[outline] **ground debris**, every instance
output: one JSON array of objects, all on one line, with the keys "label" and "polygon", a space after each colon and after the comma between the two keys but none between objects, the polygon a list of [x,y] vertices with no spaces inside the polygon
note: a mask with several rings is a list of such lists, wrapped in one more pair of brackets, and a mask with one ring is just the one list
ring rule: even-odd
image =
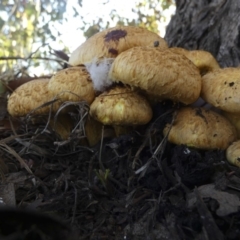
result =
[{"label": "ground debris", "polygon": [[[240,208],[240,201],[238,196],[230,193],[217,190],[213,184],[209,184],[207,185],[199,186],[198,191],[202,198],[209,202],[211,205],[211,208],[215,211],[218,216],[226,216],[233,213],[237,213]],[[188,200],[188,205],[191,209],[195,203],[196,204],[197,200],[196,195],[195,197],[193,192],[187,196]],[[210,199],[211,200],[213,201],[210,203]]]},{"label": "ground debris", "polygon": [[[224,236],[224,239],[240,239],[239,187],[240,179],[240,170],[225,162],[225,153],[221,151],[200,151],[182,146],[176,146],[167,142],[162,133],[165,124],[172,122],[174,106],[165,102],[154,114],[154,119],[146,126],[138,128],[128,134],[115,138],[103,138],[101,142],[92,147],[87,146],[82,122],[78,121],[76,112],[70,114],[76,122],[77,127],[64,142],[50,126],[40,120],[37,125],[26,119],[17,120],[17,124],[0,130],[1,137],[0,144],[0,173],[1,179],[0,196],[8,206],[12,202],[22,211],[34,210],[34,214],[43,213],[47,216],[56,216],[62,220],[68,228],[65,233],[74,235],[79,239],[170,239],[176,240],[209,239],[209,229],[206,224],[215,228],[216,236]],[[41,240],[46,239],[42,229],[38,231]],[[4,119],[11,124],[11,119]],[[205,221],[202,216],[210,221]],[[56,225],[57,230],[61,225]],[[25,218],[29,216],[27,211]]]}]

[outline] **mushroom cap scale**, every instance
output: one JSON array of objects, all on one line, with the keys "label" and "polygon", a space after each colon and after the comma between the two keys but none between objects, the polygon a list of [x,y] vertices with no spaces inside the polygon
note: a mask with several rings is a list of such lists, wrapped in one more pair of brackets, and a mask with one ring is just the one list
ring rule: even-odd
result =
[{"label": "mushroom cap scale", "polygon": [[160,100],[167,99],[188,104],[195,102],[199,97],[201,89],[201,77],[198,69],[189,59],[182,55],[174,53],[169,50],[161,50],[149,47],[135,47],[124,52],[117,56],[113,63],[109,73],[109,76],[112,81],[119,82],[145,90],[150,96],[155,96]]},{"label": "mushroom cap scale", "polygon": [[240,68],[235,68],[231,67],[229,68],[225,68],[213,71],[208,73],[202,77],[202,85],[201,96],[205,101],[218,108],[224,111],[234,113],[240,113],[240,93],[239,95],[240,87]]},{"label": "mushroom cap scale", "polygon": [[115,58],[119,54],[124,51],[130,48],[137,46],[154,46],[154,45],[158,48],[168,48],[166,41],[157,34],[148,30],[144,28],[129,26],[117,26],[97,33],[88,39],[73,52],[70,57],[69,62],[70,65],[74,66],[82,64],[90,63],[97,60],[105,58]]},{"label": "mushroom cap scale", "polygon": [[34,116],[35,115],[45,114],[48,113],[51,109],[54,113],[55,112],[57,111],[61,104],[60,102],[56,102],[47,106],[42,107],[34,111],[35,109],[52,100],[55,97],[49,92],[48,87],[49,79],[36,79],[23,84],[14,91],[10,96],[8,100],[8,104],[7,108],[10,115],[17,117],[20,116],[24,116],[33,111]]},{"label": "mushroom cap scale", "polygon": [[80,66],[76,67],[73,67],[65,69],[59,71],[54,75],[52,77],[49,82],[48,87],[49,92],[50,92],[55,96],[56,96],[63,101],[71,101],[76,102],[81,101],[85,101],[90,104],[94,99],[95,97],[95,93],[90,75],[87,70],[85,66]]},{"label": "mushroom cap scale", "polygon": [[177,113],[176,118],[171,129],[169,124],[165,127],[163,132],[165,137],[169,131],[168,140],[171,142],[179,145],[183,144],[192,147],[202,149],[226,149],[232,142],[236,140],[237,136],[236,130],[232,124],[223,116],[211,110],[207,110],[203,108],[195,108],[188,107],[180,109]]},{"label": "mushroom cap scale", "polygon": [[152,116],[152,110],[149,104],[145,98],[140,95],[129,88],[125,87],[121,87],[117,86],[117,87],[111,89],[103,93],[96,98],[90,107],[90,115],[95,119],[105,125],[117,125],[126,126],[143,125],[147,123],[151,120]]}]

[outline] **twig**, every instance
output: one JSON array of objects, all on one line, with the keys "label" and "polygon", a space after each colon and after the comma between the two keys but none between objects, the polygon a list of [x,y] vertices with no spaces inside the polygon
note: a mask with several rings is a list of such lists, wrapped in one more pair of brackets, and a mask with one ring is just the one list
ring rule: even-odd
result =
[{"label": "twig", "polygon": [[27,58],[21,57],[0,57],[0,61],[18,60],[26,60],[24,61],[33,60],[43,60],[50,61],[54,61],[62,63],[68,63],[67,61],[60,59],[51,58],[43,57],[28,57],[30,58],[26,57]]},{"label": "twig", "polygon": [[26,163],[18,154],[14,149],[10,148],[7,144],[3,143],[1,143],[0,146],[2,146],[2,148],[6,149],[7,152],[15,157],[20,163],[25,168],[29,174],[33,175],[33,173],[29,167]]},{"label": "twig", "polygon": [[[157,147],[154,152],[150,159],[147,162],[147,163],[137,170],[136,169],[135,174],[137,174],[141,173],[140,177],[139,178],[139,179],[142,178],[148,167],[149,167],[153,160],[157,160],[157,155],[161,150],[161,155],[160,159],[161,159],[163,151],[162,151],[167,141],[169,133],[174,122],[176,117],[176,111],[173,116],[173,118],[171,124],[167,133]],[[162,168],[158,160],[157,163],[161,171],[162,171]]]},{"label": "twig", "polygon": [[102,152],[103,144],[103,140],[104,136],[103,138],[104,134],[104,124],[102,127],[101,141],[100,145],[99,158],[99,163],[100,167],[104,172],[105,170],[105,168],[102,162]]},{"label": "twig", "polygon": [[77,205],[78,195],[78,191],[76,187],[74,186],[76,185],[73,185],[74,189],[74,203],[73,207],[72,218],[71,223],[73,224],[75,220]]},{"label": "twig", "polygon": [[10,136],[0,140],[0,144],[5,144],[13,140],[17,137],[22,137],[28,135],[26,134],[21,134],[23,135],[18,135]]},{"label": "twig", "polygon": [[[148,136],[147,136],[142,144],[135,155],[133,161],[132,165],[132,169],[135,169],[136,165],[136,161],[138,160],[140,154],[147,144],[149,140],[150,142],[151,138],[151,131],[153,128],[153,127],[158,120],[163,117],[170,113],[171,113],[171,111],[167,111],[167,112],[158,117],[152,124],[148,130]],[[173,116],[173,121],[175,118],[175,116]]]}]

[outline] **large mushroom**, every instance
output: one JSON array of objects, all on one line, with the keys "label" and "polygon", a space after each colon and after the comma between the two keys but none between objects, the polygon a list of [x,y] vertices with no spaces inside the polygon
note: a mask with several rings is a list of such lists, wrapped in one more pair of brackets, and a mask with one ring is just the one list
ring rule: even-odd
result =
[{"label": "large mushroom", "polygon": [[75,50],[72,53],[69,60],[69,64],[73,66],[90,63],[94,62],[94,61],[106,58],[115,58],[119,54],[124,51],[130,48],[137,46],[150,46],[160,48],[168,48],[166,41],[157,34],[148,30],[144,28],[129,26],[115,26],[117,27],[107,29],[98,33],[94,35],[88,39]]},{"label": "large mushroom", "polygon": [[134,47],[118,55],[113,63],[108,76],[115,82],[121,82],[128,85],[139,88],[147,92],[148,95],[155,96],[160,100],[168,99],[186,104],[190,104],[196,101],[199,97],[201,89],[201,77],[197,68],[189,59],[182,55],[173,52],[169,50],[161,50],[151,47]]},{"label": "large mushroom", "polygon": [[226,118],[219,114],[211,110],[207,110],[203,108],[198,108],[186,107],[177,111],[176,117],[174,122],[172,126],[168,123],[163,132],[165,136],[167,136],[169,141],[175,144],[182,145],[180,144],[186,145],[190,147],[201,149],[226,149],[231,143],[237,139],[236,129],[234,127]]},{"label": "large mushroom", "polygon": [[112,83],[108,77],[108,73],[112,63],[117,56],[128,49],[137,46],[154,46],[159,49],[165,49],[168,47],[166,41],[157,34],[148,30],[144,28],[129,26],[119,26],[107,29],[98,33],[94,35],[88,39],[74,51],[72,53],[69,59],[69,64],[73,66],[84,64],[89,72],[93,81],[94,89],[101,92],[105,91]]}]

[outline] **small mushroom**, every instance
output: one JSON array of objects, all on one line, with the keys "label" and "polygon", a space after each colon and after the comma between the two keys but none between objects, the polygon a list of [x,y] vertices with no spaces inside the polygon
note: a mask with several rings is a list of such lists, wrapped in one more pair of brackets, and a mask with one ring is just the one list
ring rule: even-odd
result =
[{"label": "small mushroom", "polygon": [[54,75],[53,75],[48,84],[48,89],[50,93],[63,101],[75,101],[73,102],[86,101],[89,105],[93,101],[95,97],[95,93],[90,75],[87,70],[85,66],[81,66],[77,67],[73,67],[65,69],[59,71]]},{"label": "small mushroom", "polygon": [[226,157],[227,161],[233,165],[234,165],[238,167],[240,167],[240,140],[234,142],[227,148],[226,153]]},{"label": "small mushroom", "polygon": [[201,77],[197,68],[189,59],[182,55],[174,53],[169,50],[160,50],[152,47],[134,47],[118,55],[114,61],[110,70],[109,75],[110,79],[115,82],[121,82],[128,85],[142,89],[149,95],[157,98],[160,100],[168,99],[186,104],[190,104],[194,102],[199,98],[201,89]]},{"label": "small mushroom", "polygon": [[231,67],[232,68],[225,68],[213,71],[208,73],[202,77],[202,87],[201,96],[205,101],[209,103],[215,107],[227,112],[238,114],[240,114],[240,96],[239,92],[240,88],[240,69]]},{"label": "small mushroom", "polygon": [[96,98],[90,107],[90,115],[95,119],[100,122],[104,125],[116,126],[115,130],[117,135],[123,134],[121,127],[134,126],[147,124],[151,120],[152,116],[152,110],[147,100],[132,89],[128,87],[115,86],[115,87],[103,93]]},{"label": "small mushroom", "polygon": [[196,148],[203,149],[226,149],[231,143],[237,139],[236,129],[234,127],[226,118],[219,114],[211,110],[207,110],[203,108],[195,108],[188,107],[178,110],[177,113],[176,118],[172,126],[172,128],[168,123],[163,132],[165,136],[167,136],[169,141],[175,144],[181,145],[181,144]]},{"label": "small mushroom", "polygon": [[[61,104],[61,103],[57,101],[55,103],[44,106],[46,103],[51,101],[54,97],[54,96],[50,91],[49,93],[48,87],[49,79],[36,79],[38,80],[33,80],[29,82],[25,83],[17,88],[10,96],[8,100],[8,103],[7,108],[10,115],[14,117],[18,117],[25,116],[31,112],[35,115],[50,113],[49,112],[51,109],[55,113],[59,108]],[[36,108],[40,107],[39,109]]]},{"label": "small mushroom", "polygon": [[175,47],[171,48],[168,48],[175,53],[181,54],[185,56],[195,64],[199,70],[202,76],[209,72],[213,71],[220,68],[219,64],[218,63],[214,57],[210,52],[202,50],[192,50],[190,51],[183,48]]},{"label": "small mushroom", "polygon": [[70,57],[69,62],[70,65],[75,66],[82,64],[90,63],[106,58],[115,58],[119,54],[124,51],[130,48],[137,46],[150,46],[158,48],[168,48],[166,41],[157,34],[148,30],[144,28],[129,26],[115,26],[117,27],[107,29],[98,33],[94,35],[88,39],[75,50],[73,52]]}]

